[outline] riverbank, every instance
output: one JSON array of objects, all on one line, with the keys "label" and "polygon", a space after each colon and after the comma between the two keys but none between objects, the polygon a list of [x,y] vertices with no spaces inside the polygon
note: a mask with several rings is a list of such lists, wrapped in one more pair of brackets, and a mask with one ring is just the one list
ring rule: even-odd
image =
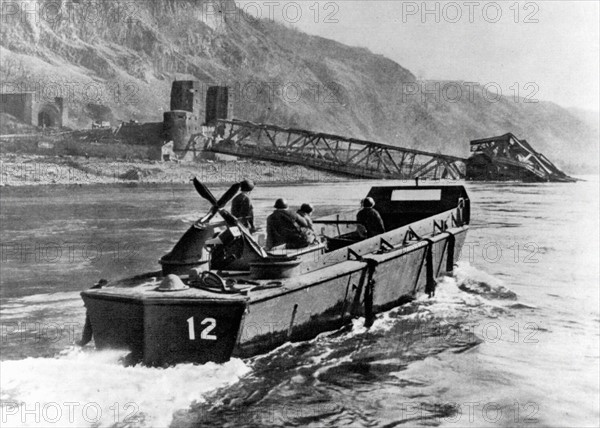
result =
[{"label": "riverbank", "polygon": [[205,161],[195,162],[172,162],[120,160],[64,156],[47,156],[6,153],[0,156],[0,186],[70,185],[136,183],[188,183],[192,177],[196,177],[203,182],[211,184],[230,184],[247,178],[261,184],[286,184],[313,182],[331,182],[346,181],[347,177],[300,166],[252,160]]}]

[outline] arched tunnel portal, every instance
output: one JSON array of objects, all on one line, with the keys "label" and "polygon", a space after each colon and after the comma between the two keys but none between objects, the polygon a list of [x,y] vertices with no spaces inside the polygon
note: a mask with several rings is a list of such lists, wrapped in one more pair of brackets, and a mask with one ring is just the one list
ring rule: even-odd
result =
[{"label": "arched tunnel portal", "polygon": [[56,106],[49,104],[43,104],[40,108],[38,113],[37,122],[37,126],[46,128],[62,127],[61,118],[61,114],[59,110]]}]

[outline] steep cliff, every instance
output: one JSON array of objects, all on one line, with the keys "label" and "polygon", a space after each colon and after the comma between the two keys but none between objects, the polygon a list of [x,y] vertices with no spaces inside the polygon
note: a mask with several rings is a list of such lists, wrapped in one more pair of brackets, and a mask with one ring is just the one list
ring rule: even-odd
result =
[{"label": "steep cliff", "polygon": [[107,105],[106,117],[126,120],[153,121],[162,120],[162,112],[168,110],[170,85],[174,79],[199,79],[207,85],[226,84],[234,89],[236,118],[336,133],[443,153],[468,156],[468,140],[511,132],[530,141],[533,146],[564,167],[598,165],[598,130],[567,110],[548,102],[529,103],[506,96],[496,99],[493,93],[458,82],[419,82],[411,72],[385,57],[329,40],[304,34],[295,29],[265,20],[256,20],[235,9],[233,1],[222,2],[217,9],[214,1],[195,0],[95,1],[64,1],[59,9],[56,1],[29,0],[3,6],[0,48],[0,70],[4,91],[34,90],[39,98],[61,96],[69,101],[68,125],[74,127],[88,126],[99,105]]}]

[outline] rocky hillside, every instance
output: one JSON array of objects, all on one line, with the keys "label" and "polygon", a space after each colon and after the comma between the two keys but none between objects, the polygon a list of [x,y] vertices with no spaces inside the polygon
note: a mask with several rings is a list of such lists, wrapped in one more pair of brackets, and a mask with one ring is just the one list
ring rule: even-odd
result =
[{"label": "rocky hillside", "polygon": [[[304,33],[276,23],[232,14],[233,2],[225,2],[220,6],[229,12],[214,10],[215,1],[191,0],[163,0],[92,2],[86,0],[66,1],[59,13],[56,0],[28,0],[23,7],[32,10],[37,3],[39,15],[11,9],[2,19],[0,49],[0,75],[6,91],[33,90],[40,98],[61,95],[69,100],[68,127],[87,127],[92,120],[118,120],[161,121],[163,111],[168,110],[170,85],[174,79],[198,79],[208,84],[226,84],[233,88],[236,100],[234,113],[237,118],[336,133],[444,153],[468,156],[468,140],[511,132],[524,138],[558,164],[575,173],[578,167],[595,168],[598,162],[598,130],[567,110],[548,102],[530,103],[506,97],[497,100],[480,87],[473,90],[459,82],[419,82],[409,70],[383,56]],[[439,87],[437,95],[420,93],[423,87],[434,88]]]}]

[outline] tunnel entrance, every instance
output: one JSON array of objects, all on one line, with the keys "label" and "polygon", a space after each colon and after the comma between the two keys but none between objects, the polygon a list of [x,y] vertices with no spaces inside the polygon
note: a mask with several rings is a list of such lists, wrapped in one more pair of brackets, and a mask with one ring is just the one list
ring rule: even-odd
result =
[{"label": "tunnel entrance", "polygon": [[50,114],[46,112],[40,112],[38,116],[38,126],[45,128],[48,127],[56,127],[55,122]]},{"label": "tunnel entrance", "polygon": [[44,128],[51,128],[60,127],[61,125],[59,118],[59,113],[55,107],[49,105],[45,105],[39,112],[37,117],[38,121],[38,126]]}]

